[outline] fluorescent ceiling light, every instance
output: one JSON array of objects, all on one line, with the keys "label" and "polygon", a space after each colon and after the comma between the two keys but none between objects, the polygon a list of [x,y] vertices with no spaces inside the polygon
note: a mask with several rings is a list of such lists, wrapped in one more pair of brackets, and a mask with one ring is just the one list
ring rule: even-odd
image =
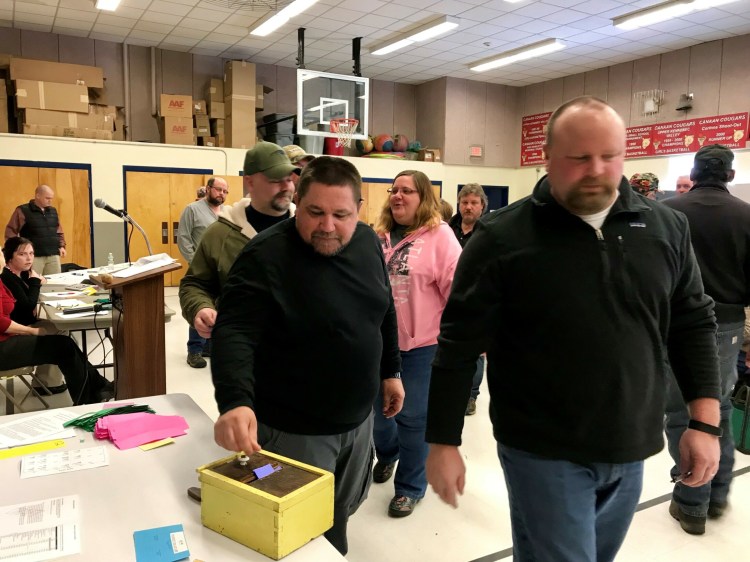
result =
[{"label": "fluorescent ceiling light", "polygon": [[631,30],[668,20],[675,17],[679,17],[695,11],[706,9],[719,6],[737,1],[738,0],[674,0],[636,11],[613,19],[613,25],[624,30]]},{"label": "fluorescent ceiling light", "polygon": [[549,39],[506,52],[496,56],[473,63],[469,67],[471,71],[481,72],[509,65],[524,60],[541,56],[563,49],[565,45],[557,39]]},{"label": "fluorescent ceiling light", "polygon": [[96,9],[108,11],[115,11],[118,6],[119,6],[120,0],[97,0],[95,5]]},{"label": "fluorescent ceiling light", "polygon": [[251,30],[250,34],[263,37],[268,35],[286,23],[292,18],[303,12],[315,4],[319,0],[296,0],[278,12],[270,15],[262,19],[260,25]]},{"label": "fluorescent ceiling light", "polygon": [[392,40],[369,49],[369,54],[376,55],[384,55],[408,46],[416,42],[420,42],[425,41],[446,33],[456,28],[460,25],[460,20],[450,16],[444,16],[428,23],[409,32],[404,33]]}]

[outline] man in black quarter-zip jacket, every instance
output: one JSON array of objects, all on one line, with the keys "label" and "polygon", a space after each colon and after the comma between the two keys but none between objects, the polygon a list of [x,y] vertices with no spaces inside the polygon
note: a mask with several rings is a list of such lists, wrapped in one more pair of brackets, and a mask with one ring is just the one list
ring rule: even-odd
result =
[{"label": "man in black quarter-zip jacket", "polygon": [[[737,379],[737,357],[743,341],[745,309],[749,301],[750,247],[750,205],[729,193],[726,185],[734,179],[732,164],[735,154],[726,146],[714,144],[702,147],[695,155],[691,178],[694,182],[693,188],[684,196],[663,202],[668,206],[682,212],[687,216],[691,229],[692,242],[707,294],[714,299],[718,329],[716,338],[719,356],[721,384],[721,423],[723,434],[720,439],[721,453],[718,472],[711,482],[697,488],[685,486],[680,482],[675,484],[669,512],[679,521],[683,531],[692,534],[704,534],[707,516],[714,519],[722,516],[727,506],[734,462],[734,444],[730,428],[731,405],[730,398],[732,389]],[[674,382],[670,381],[668,392],[666,430],[669,450],[676,464],[672,469],[673,477],[681,472],[680,438],[689,425],[689,414]]]},{"label": "man in black quarter-zip jacket", "polygon": [[487,349],[491,419],[508,490],[516,562],[602,562],[613,560],[626,534],[641,492],[644,459],[661,450],[668,357],[693,418],[693,428],[683,434],[685,486],[698,486],[710,480],[718,465],[719,405],[719,383],[712,300],[704,294],[685,216],[633,192],[622,174],[626,142],[624,122],[609,105],[594,97],[580,97],[564,104],[551,115],[544,148],[548,175],[539,180],[531,195],[482,219],[460,258],[451,294],[443,315],[431,382],[426,440],[431,444],[427,467],[428,480],[443,500],[454,505],[464,486],[465,470],[460,451],[463,410],[470,391],[475,356]]}]

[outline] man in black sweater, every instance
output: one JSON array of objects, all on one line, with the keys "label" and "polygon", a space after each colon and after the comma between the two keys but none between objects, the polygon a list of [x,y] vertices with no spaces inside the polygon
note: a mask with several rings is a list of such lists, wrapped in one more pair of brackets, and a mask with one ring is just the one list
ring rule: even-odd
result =
[{"label": "man in black sweater", "polygon": [[353,165],[340,158],[320,157],[309,164],[302,173],[295,198],[296,216],[256,235],[237,258],[219,300],[217,321],[213,331],[212,374],[220,416],[215,427],[216,443],[230,450],[252,453],[262,448],[333,472],[335,477],[334,526],[324,535],[342,555],[347,553],[347,520],[366,497],[372,466],[372,406],[380,385],[384,393],[383,413],[390,418],[401,410],[404,394],[401,382],[396,315],[387,272],[378,239],[371,228],[357,220],[361,200],[361,178]]},{"label": "man in black sweater", "polygon": [[683,438],[685,485],[696,486],[709,482],[718,465],[719,386],[713,302],[704,294],[685,216],[633,192],[622,174],[626,142],[625,125],[615,111],[603,101],[587,96],[563,104],[551,115],[544,147],[548,174],[537,183],[531,195],[482,219],[462,254],[443,316],[431,381],[426,438],[431,445],[427,465],[428,480],[443,500],[455,506],[464,486],[465,469],[459,449],[464,410],[478,353],[487,350],[491,419],[508,490],[516,562],[602,562],[614,560],[632,519],[642,487],[643,459],[662,449],[667,353],[693,419]]},{"label": "man in black sweater", "polygon": [[[686,214],[690,226],[692,242],[706,292],[715,302],[715,311],[718,328],[716,337],[719,356],[721,383],[721,454],[718,472],[711,482],[697,488],[675,483],[670,510],[671,515],[679,520],[683,530],[691,534],[704,534],[707,517],[719,518],[727,507],[734,462],[734,444],[730,429],[731,404],[730,399],[732,389],[737,378],[737,357],[743,341],[744,323],[744,308],[750,300],[750,205],[730,194],[726,185],[734,179],[735,171],[731,168],[734,156],[730,149],[722,145],[715,144],[703,147],[696,153],[690,177],[694,184],[691,190],[680,197],[667,200],[663,204]],[[680,473],[682,464],[679,447],[680,438],[688,427],[689,415],[676,384],[672,382],[668,393],[666,427],[669,450],[676,464],[671,471],[673,477]]]}]

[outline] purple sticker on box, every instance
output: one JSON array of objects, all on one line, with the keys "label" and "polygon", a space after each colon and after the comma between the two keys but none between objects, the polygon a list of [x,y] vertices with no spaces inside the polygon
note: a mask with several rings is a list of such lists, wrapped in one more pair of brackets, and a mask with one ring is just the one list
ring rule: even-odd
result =
[{"label": "purple sticker on box", "polygon": [[257,468],[253,470],[254,473],[259,480],[273,473],[274,469],[270,463],[263,466]]}]

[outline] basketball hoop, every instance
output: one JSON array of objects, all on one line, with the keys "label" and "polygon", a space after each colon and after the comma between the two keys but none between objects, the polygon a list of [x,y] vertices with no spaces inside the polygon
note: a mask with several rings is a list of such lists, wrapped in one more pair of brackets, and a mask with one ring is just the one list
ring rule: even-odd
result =
[{"label": "basketball hoop", "polygon": [[336,147],[350,147],[351,145],[352,138],[356,131],[359,124],[359,120],[352,118],[336,118],[330,120],[330,128],[331,132],[335,133],[337,138]]}]

